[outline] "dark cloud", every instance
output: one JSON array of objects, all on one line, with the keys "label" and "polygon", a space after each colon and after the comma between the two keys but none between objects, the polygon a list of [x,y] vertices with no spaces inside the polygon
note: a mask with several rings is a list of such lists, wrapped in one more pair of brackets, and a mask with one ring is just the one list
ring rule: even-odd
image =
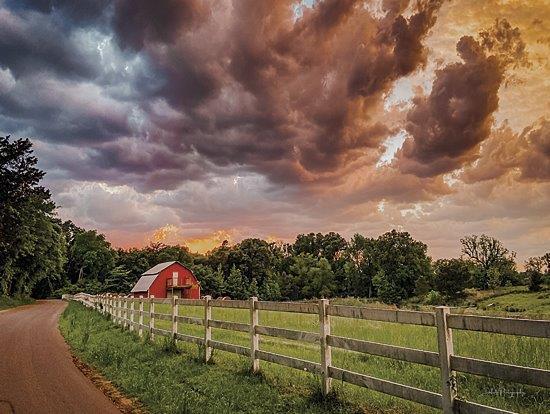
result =
[{"label": "dark cloud", "polygon": [[462,37],[457,44],[457,51],[463,62],[450,64],[436,72],[436,78],[429,96],[417,96],[414,100],[414,106],[407,115],[406,129],[410,136],[405,142],[399,154],[397,164],[402,171],[420,176],[432,176],[442,174],[456,169],[478,157],[479,144],[489,137],[493,121],[493,114],[498,108],[498,91],[505,78],[505,69],[512,65],[521,65],[526,63],[525,45],[521,39],[519,31],[504,20],[497,21],[494,27],[480,33],[480,42],[469,36]]},{"label": "dark cloud", "polygon": [[129,47],[139,51],[147,43],[173,43],[181,32],[191,29],[206,18],[210,12],[203,0],[158,0],[154,1],[146,0],[115,0],[115,8],[114,27],[118,35],[119,41],[122,47]]},{"label": "dark cloud", "polygon": [[179,136],[184,145],[170,138],[166,143],[172,151],[188,151],[190,146],[218,165],[236,164],[269,176],[272,180],[288,182],[313,181],[337,174],[343,165],[363,157],[366,151],[375,151],[391,130],[373,117],[374,107],[380,104],[396,79],[411,73],[426,62],[426,51],[421,42],[435,22],[436,13],[443,1],[420,1],[413,4],[409,18],[402,15],[410,2],[384,1],[385,17],[376,18],[357,0],[326,0],[304,10],[302,18],[296,19],[293,0],[275,2],[237,1],[229,7],[206,1],[181,2],[169,1],[153,4],[146,1],[118,1],[116,7],[114,21],[119,44],[138,50],[150,58],[165,83],[156,93],[186,117],[179,125],[156,123],[165,132],[162,136]]},{"label": "dark cloud", "polygon": [[5,9],[0,14],[0,66],[9,68],[16,77],[40,71],[50,71],[63,78],[94,78],[99,72],[98,63],[82,50],[61,26],[44,14],[33,12],[26,12],[22,14],[15,14]]},{"label": "dark cloud", "polygon": [[[379,111],[394,82],[426,64],[426,50],[423,44],[443,0],[383,1],[383,16],[376,16],[358,0],[326,0],[304,9],[302,17],[295,16],[295,0],[266,2],[251,0],[224,2],[204,0],[178,1],[118,0],[111,4],[54,0],[8,3],[10,10],[0,18],[13,20],[0,27],[0,50],[8,50],[1,67],[8,68],[17,80],[16,86],[0,98],[3,115],[29,124],[42,140],[90,146],[97,154],[86,158],[91,167],[145,177],[156,171],[187,170],[187,174],[159,173],[150,185],[161,189],[163,177],[171,188],[176,177],[195,179],[202,176],[203,167],[191,168],[198,158],[225,169],[241,168],[265,175],[275,182],[292,183],[337,180],[348,165],[359,162],[372,164],[383,140],[394,131],[380,119]],[[136,152],[125,147],[127,139],[148,142],[137,146]],[[84,38],[95,54],[86,53],[76,39]],[[36,81],[44,71],[52,76],[41,85]],[[111,32],[115,35],[112,43],[102,34]],[[32,100],[32,85],[40,96]],[[93,99],[82,99],[92,91]],[[135,58],[144,63],[134,65]]]}]

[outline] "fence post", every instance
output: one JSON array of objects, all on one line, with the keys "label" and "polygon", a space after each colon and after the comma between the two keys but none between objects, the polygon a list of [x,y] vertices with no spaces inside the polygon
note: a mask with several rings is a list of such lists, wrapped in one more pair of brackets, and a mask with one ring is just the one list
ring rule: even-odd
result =
[{"label": "fence post", "polygon": [[211,316],[211,307],[210,302],[212,297],[208,295],[204,297],[205,306],[204,311],[204,318],[205,334],[204,338],[205,356],[205,361],[207,364],[210,360],[212,355],[212,349],[210,345],[211,337],[211,328],[210,324]]},{"label": "fence post", "polygon": [[178,298],[177,296],[173,296],[172,301],[172,336],[175,341],[177,339],[178,327],[178,323],[177,316],[179,316],[179,308],[178,301],[177,303]]},{"label": "fence post", "polygon": [[143,325],[144,319],[143,315],[144,309],[144,304],[143,295],[139,295],[139,314],[138,321],[139,325],[138,330],[140,339],[143,335]]},{"label": "fence post", "polygon": [[129,326],[128,321],[128,302],[126,297],[123,297],[123,328],[125,329]]},{"label": "fence post", "polygon": [[155,310],[154,295],[150,295],[150,302],[149,311],[150,315],[149,324],[149,331],[151,340],[153,341],[155,336],[153,330],[155,327],[154,320],[155,322],[154,314]]},{"label": "fence post", "polygon": [[120,326],[122,323],[122,300],[120,295],[117,295],[117,322]]},{"label": "fence post", "polygon": [[330,335],[330,318],[327,312],[327,308],[329,303],[328,299],[319,299],[319,311],[320,333],[321,368],[322,370],[322,392],[324,396],[328,395],[331,390],[331,383],[332,381],[329,375],[329,368],[331,364],[331,348],[327,343],[327,336]]},{"label": "fence post", "polygon": [[259,360],[256,356],[256,352],[259,348],[259,336],[256,332],[256,327],[259,323],[259,312],[256,308],[257,297],[251,297],[250,300],[250,347],[251,369],[253,373],[259,372]]},{"label": "fence post", "polygon": [[453,355],[453,347],[452,330],[448,327],[447,320],[447,316],[450,312],[450,308],[445,306],[440,306],[436,308],[436,321],[438,340],[438,346],[440,366],[441,376],[442,398],[442,406],[444,414],[452,414],[454,411],[454,401],[457,393],[456,386],[456,379],[454,371],[451,370],[450,365],[451,355]]},{"label": "fence post", "polygon": [[130,331],[134,331],[134,326],[135,316],[134,318],[135,310],[135,304],[133,296],[131,299],[130,297],[130,318],[129,329]]},{"label": "fence post", "polygon": [[122,308],[123,306],[123,300],[121,295],[118,295],[118,321],[119,325],[122,325],[123,323],[122,319],[123,317],[123,312]]}]

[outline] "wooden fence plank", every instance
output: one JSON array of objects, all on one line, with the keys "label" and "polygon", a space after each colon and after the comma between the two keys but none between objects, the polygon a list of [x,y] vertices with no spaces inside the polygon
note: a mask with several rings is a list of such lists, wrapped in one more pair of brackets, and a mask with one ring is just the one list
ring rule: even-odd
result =
[{"label": "wooden fence plank", "polygon": [[193,343],[199,345],[204,345],[204,339],[200,337],[179,333],[176,334],[176,339],[180,341]]},{"label": "wooden fence plank", "polygon": [[245,300],[225,300],[217,299],[211,301],[211,306],[213,307],[226,308],[233,308],[248,309],[249,307],[249,301]]},{"label": "wooden fence plank", "polygon": [[218,320],[211,319],[210,321],[209,319],[209,327],[221,329],[237,331],[244,332],[249,332],[250,330],[250,325],[248,324],[233,322]]},{"label": "wooden fence plank", "polygon": [[467,401],[463,400],[455,399],[455,413],[458,414],[518,414],[514,412],[496,408],[487,406],[480,404]]},{"label": "wooden fence plank", "polygon": [[433,313],[427,312],[397,310],[379,309],[366,307],[362,307],[338,305],[328,305],[328,314],[332,316],[336,316],[360,319],[372,320],[397,323],[431,326],[435,326],[435,318]]},{"label": "wooden fence plank", "polygon": [[332,378],[370,389],[401,398],[436,408],[442,408],[442,399],[440,394],[405,385],[400,384],[385,380],[380,379],[334,367],[330,367],[329,372]]},{"label": "wooden fence plank", "polygon": [[288,312],[301,313],[314,314],[318,314],[318,303],[308,303],[286,302],[278,302],[260,301],[256,301],[256,309],[260,310],[275,311]]},{"label": "wooden fence plank", "polygon": [[283,328],[272,327],[268,326],[258,325],[255,330],[257,334],[266,335],[270,336],[283,338],[292,340],[313,343],[319,343],[320,334],[313,332],[291,330]]},{"label": "wooden fence plank", "polygon": [[204,320],[201,318],[195,317],[181,316],[177,316],[176,318],[178,322],[189,324],[202,325],[204,325]]},{"label": "wooden fence plank", "polygon": [[457,356],[451,356],[451,368],[457,371],[499,379],[513,382],[542,387],[550,388],[550,371],[548,370],[519,366],[500,363],[476,359]]},{"label": "wooden fence plank", "polygon": [[170,321],[172,320],[172,315],[170,314],[159,313],[155,313],[151,315],[153,315],[155,319],[161,320],[165,320]]},{"label": "wooden fence plank", "polygon": [[180,298],[176,300],[178,304],[184,306],[204,306],[204,300],[200,299],[182,299]]},{"label": "wooden fence plank", "polygon": [[354,339],[330,335],[327,339],[330,345],[338,348],[380,356],[434,367],[439,367],[439,358],[438,353],[434,352],[383,344],[375,342]]},{"label": "wooden fence plank", "polygon": [[260,350],[256,350],[256,357],[262,360],[286,366],[300,370],[304,370],[312,373],[321,374],[321,364],[313,362],[295,358],[273,353]]},{"label": "wooden fence plank", "polygon": [[153,326],[152,330],[152,334],[157,335],[168,337],[171,337],[171,331],[166,330],[158,328],[154,328]]},{"label": "wooden fence plank", "polygon": [[451,314],[447,316],[447,322],[449,327],[455,329],[469,330],[504,334],[525,336],[545,338],[550,338],[550,320],[537,320],[509,318],[501,318],[480,316]]},{"label": "wooden fence plank", "polygon": [[153,297],[150,299],[152,303],[159,304],[171,304],[172,300],[171,298],[155,298]]},{"label": "wooden fence plank", "polygon": [[250,349],[246,347],[228,343],[217,341],[211,340],[210,339],[209,344],[212,348],[241,355],[248,357],[250,356]]}]

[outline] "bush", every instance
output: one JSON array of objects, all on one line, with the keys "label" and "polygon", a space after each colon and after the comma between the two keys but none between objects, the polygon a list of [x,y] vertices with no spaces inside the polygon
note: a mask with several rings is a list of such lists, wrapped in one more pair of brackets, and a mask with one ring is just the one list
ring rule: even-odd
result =
[{"label": "bush", "polygon": [[443,296],[438,292],[433,290],[431,290],[426,296],[424,302],[425,304],[432,305],[440,305],[444,304]]}]

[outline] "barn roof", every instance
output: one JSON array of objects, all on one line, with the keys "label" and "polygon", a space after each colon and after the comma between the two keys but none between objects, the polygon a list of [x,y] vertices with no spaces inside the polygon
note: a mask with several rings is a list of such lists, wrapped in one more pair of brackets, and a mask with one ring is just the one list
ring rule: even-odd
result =
[{"label": "barn roof", "polygon": [[158,275],[158,273],[156,274],[148,275],[144,275],[140,277],[140,278],[134,287],[132,288],[131,293],[138,292],[144,292],[148,291],[148,290]]},{"label": "barn roof", "polygon": [[159,263],[143,273],[142,274],[143,276],[148,275],[155,275],[155,276],[163,270],[175,263],[178,263],[175,261],[168,261],[170,262]]}]

